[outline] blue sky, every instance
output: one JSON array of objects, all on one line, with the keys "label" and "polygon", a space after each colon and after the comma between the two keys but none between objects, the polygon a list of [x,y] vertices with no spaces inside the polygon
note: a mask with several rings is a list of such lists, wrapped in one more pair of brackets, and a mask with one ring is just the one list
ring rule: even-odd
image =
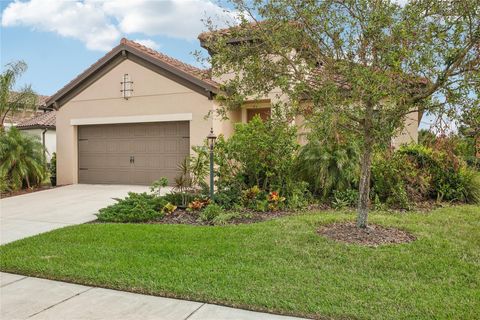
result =
[{"label": "blue sky", "polygon": [[[206,29],[202,20],[209,16],[219,28],[237,19],[239,13],[225,10],[221,0],[109,0],[105,1],[91,0],[0,0],[1,21],[0,28],[0,63],[2,68],[7,63],[18,60],[24,60],[28,66],[28,70],[17,83],[19,87],[29,83],[38,94],[51,95],[91,65],[117,44],[123,36],[140,42],[166,54],[188,63],[199,65],[191,52],[201,49],[196,36]],[[422,127],[427,127],[432,117],[424,117]]]},{"label": "blue sky", "polygon": [[102,2],[91,0],[34,0],[10,1],[0,0],[0,8],[2,15],[0,38],[0,60],[2,68],[6,63],[17,60],[24,60],[28,65],[28,70],[19,81],[18,85],[30,84],[38,94],[51,95],[101,57],[124,37],[142,42],[159,51],[188,63],[199,65],[191,53],[201,48],[196,36],[205,29],[202,19],[208,15],[215,18],[220,27],[224,21],[233,21],[235,13],[223,11],[217,3],[209,0],[117,0]]}]

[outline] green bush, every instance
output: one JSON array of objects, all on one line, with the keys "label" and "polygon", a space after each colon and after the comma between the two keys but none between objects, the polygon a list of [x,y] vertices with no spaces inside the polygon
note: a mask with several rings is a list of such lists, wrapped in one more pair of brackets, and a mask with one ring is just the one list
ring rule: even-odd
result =
[{"label": "green bush", "polygon": [[411,179],[406,176],[413,172],[412,177],[415,177],[416,173],[412,171],[415,169],[410,163],[406,161],[404,157],[394,153],[386,152],[387,153],[377,154],[373,159],[371,176],[372,178],[372,188],[371,192],[378,202],[384,203],[391,207],[407,209],[411,207],[410,198],[416,198],[420,200],[424,197],[414,197],[413,195],[407,196],[406,185]]},{"label": "green bush", "polygon": [[169,202],[178,207],[181,207],[186,208],[187,204],[194,200],[197,196],[195,193],[187,192],[171,192],[163,196],[163,200],[164,199],[168,202]]},{"label": "green bush", "polygon": [[[308,202],[306,188],[306,183],[301,180],[296,172],[295,161],[299,147],[297,140],[296,129],[287,122],[273,119],[265,121],[256,116],[248,124],[238,124],[234,133],[231,138],[227,140],[222,136],[218,137],[215,149],[216,179],[217,192],[214,201],[227,209],[235,208],[240,205],[255,210],[262,209],[262,203],[257,203],[266,200],[268,192],[277,191],[281,196],[286,198],[286,205],[298,208]],[[245,193],[255,187],[261,190],[261,194],[253,199],[245,199]]]},{"label": "green bush", "polygon": [[49,168],[50,176],[52,177],[56,177],[57,173],[57,161],[56,152],[53,152],[52,157],[50,161]]},{"label": "green bush", "polygon": [[215,225],[226,225],[232,221],[232,220],[240,217],[241,215],[240,213],[236,212],[223,212],[219,214],[214,218],[213,217],[212,223]]},{"label": "green bush", "polygon": [[200,212],[199,217],[201,221],[207,222],[211,222],[220,215],[225,213],[224,209],[220,206],[216,204],[211,204],[207,206]]},{"label": "green bush", "polygon": [[3,188],[10,190],[17,190],[23,187],[29,187],[38,186],[48,175],[45,161],[43,145],[40,142],[38,137],[23,133],[15,128],[11,128],[6,132],[0,132],[0,175],[2,181]]},{"label": "green bush", "polygon": [[104,222],[119,222],[123,223],[130,222],[144,222],[155,219],[161,218],[164,216],[163,209],[167,205],[168,201],[161,197],[145,193],[136,193],[130,192],[126,198],[122,199],[116,199],[117,203],[114,204],[102,209],[100,209],[97,215],[98,220]]},{"label": "green bush", "polygon": [[462,193],[460,197],[463,202],[476,204],[480,203],[480,172],[474,170],[467,167],[465,168],[461,168],[459,173],[462,189]]},{"label": "green bush", "polygon": [[308,135],[309,142],[301,148],[296,165],[297,170],[303,180],[308,182],[311,191],[325,199],[330,198],[335,190],[341,191],[356,188],[359,175],[359,148],[356,139],[341,136],[335,131],[325,132],[325,129],[317,129]]},{"label": "green bush", "polygon": [[453,153],[440,149],[436,150],[422,145],[413,144],[401,147],[398,151],[380,153],[375,156],[372,166],[372,197],[389,206],[407,209],[414,203],[427,200],[465,202],[477,202],[479,198],[480,188],[478,180],[478,174],[473,170],[468,168],[464,161]]},{"label": "green bush", "polygon": [[161,177],[160,179],[156,180],[152,183],[150,187],[150,191],[155,193],[159,196],[161,196],[161,192],[162,188],[164,188],[168,186],[168,179],[165,177]]},{"label": "green bush", "polygon": [[341,209],[347,207],[352,207],[356,206],[358,201],[359,195],[358,190],[354,189],[349,189],[345,190],[335,190],[333,193],[333,197],[332,204],[335,209]]}]

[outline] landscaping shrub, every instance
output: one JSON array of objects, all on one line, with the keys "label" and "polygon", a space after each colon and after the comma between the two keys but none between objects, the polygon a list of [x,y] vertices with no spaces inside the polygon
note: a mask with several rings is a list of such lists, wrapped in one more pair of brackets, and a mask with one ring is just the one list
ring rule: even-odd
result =
[{"label": "landscaping shrub", "polygon": [[31,135],[25,134],[15,128],[11,128],[6,132],[0,132],[0,177],[2,180],[2,188],[8,189],[4,191],[10,191],[17,190],[23,187],[31,187],[40,185],[48,174],[44,154],[44,149],[38,137]]},{"label": "landscaping shrub", "polygon": [[[387,206],[406,209],[410,208],[410,199],[415,198],[419,201],[425,197],[422,193],[417,196],[411,194],[407,195],[407,184],[417,177],[417,175],[414,171],[414,167],[401,156],[396,153],[386,152],[384,153],[376,154],[373,160],[371,176],[372,178],[372,188],[371,192],[377,201],[389,205]],[[416,188],[411,188],[412,192],[416,192]]]},{"label": "landscaping shrub", "polygon": [[356,206],[358,201],[359,195],[358,190],[354,189],[348,189],[344,190],[336,190],[333,192],[333,196],[332,205],[335,209],[341,209],[347,207],[352,207]]},{"label": "landscaping shrub", "polygon": [[389,151],[376,154],[372,166],[372,197],[389,206],[407,209],[414,203],[427,200],[465,202],[478,202],[480,190],[478,179],[478,173],[467,167],[466,163],[452,152],[444,150],[436,150],[422,145],[412,144],[400,147],[396,152]]},{"label": "landscaping shrub", "polygon": [[[195,156],[188,156],[178,166],[180,173],[175,179],[175,188],[179,193],[183,194],[187,193],[198,194],[204,190],[208,189],[208,185],[206,182],[206,178],[209,172],[209,152],[205,146],[195,146],[191,148],[195,151]],[[188,198],[182,198],[183,202],[180,205],[184,207],[188,204]]]},{"label": "landscaping shrub", "polygon": [[[222,136],[218,138],[215,149],[216,179],[217,190],[214,201],[227,209],[235,208],[240,205],[253,210],[268,211],[268,205],[267,194],[273,191],[278,192],[279,196],[284,197],[286,206],[298,208],[308,202],[306,188],[306,183],[301,180],[296,173],[295,162],[299,146],[297,141],[296,128],[287,122],[272,119],[264,121],[257,116],[246,124],[238,124],[234,133],[231,138],[227,140]],[[248,193],[258,189],[258,194],[250,199]]]},{"label": "landscaping shrub", "polygon": [[49,166],[50,178],[52,186],[56,186],[57,167],[57,159],[56,154],[57,153],[53,152],[52,157],[50,161]]},{"label": "landscaping shrub", "polygon": [[104,222],[145,222],[153,219],[162,218],[164,214],[163,211],[168,202],[168,201],[161,197],[145,193],[136,193],[130,192],[126,198],[122,199],[116,199],[117,203],[114,204],[102,209],[100,209],[97,215],[98,220]]},{"label": "landscaping shrub", "polygon": [[342,136],[333,128],[325,128],[313,128],[311,133],[308,136],[308,143],[301,148],[296,164],[296,168],[302,179],[308,183],[311,191],[315,194],[320,195],[324,200],[332,196],[335,190],[344,191],[352,188],[356,188],[359,175],[359,150],[358,143],[352,137]]},{"label": "landscaping shrub", "polygon": [[467,168],[463,168],[460,172],[463,188],[464,186],[464,195],[466,202],[471,203],[480,203],[480,172]]},{"label": "landscaping shrub", "polygon": [[195,193],[187,192],[171,192],[163,196],[163,199],[177,206],[177,207],[181,207],[186,208],[188,203],[189,203],[194,200],[197,196]]},{"label": "landscaping shrub", "polygon": [[232,220],[240,217],[241,215],[240,213],[233,211],[229,211],[231,212],[223,212],[219,214],[214,218],[213,217],[212,223],[215,225],[225,225],[229,224]]},{"label": "landscaping shrub", "polygon": [[177,208],[177,206],[173,205],[173,204],[169,202],[163,206],[162,211],[162,212],[166,214],[170,214],[174,212]]},{"label": "landscaping shrub", "polygon": [[188,204],[187,211],[193,212],[198,211],[205,207],[206,206],[211,203],[210,199],[198,199],[196,198]]},{"label": "landscaping shrub", "polygon": [[210,204],[204,208],[200,213],[199,216],[200,220],[204,221],[205,222],[211,222],[220,215],[225,213],[224,209],[220,206],[216,204]]},{"label": "landscaping shrub", "polygon": [[161,189],[167,187],[168,185],[168,179],[165,177],[161,177],[161,178],[153,182],[150,188],[150,191],[153,192],[157,193],[158,196],[161,196]]}]

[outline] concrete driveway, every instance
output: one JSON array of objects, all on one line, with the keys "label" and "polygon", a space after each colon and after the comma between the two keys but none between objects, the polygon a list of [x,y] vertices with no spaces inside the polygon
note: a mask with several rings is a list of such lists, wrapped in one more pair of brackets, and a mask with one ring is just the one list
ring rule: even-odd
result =
[{"label": "concrete driveway", "polygon": [[147,186],[97,185],[89,185],[77,184],[6,198],[0,200],[0,244],[4,244],[13,241],[66,226],[88,222],[96,218],[94,214],[101,208],[107,206],[115,201],[111,198],[124,197],[129,191],[138,192],[144,192],[149,190]]}]

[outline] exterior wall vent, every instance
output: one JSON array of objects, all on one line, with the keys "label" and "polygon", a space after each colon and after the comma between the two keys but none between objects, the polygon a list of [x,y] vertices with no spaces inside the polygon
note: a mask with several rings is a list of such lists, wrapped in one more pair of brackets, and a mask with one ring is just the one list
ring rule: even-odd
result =
[{"label": "exterior wall vent", "polygon": [[127,100],[131,97],[133,96],[133,82],[130,77],[129,74],[124,74],[121,83],[121,88],[122,97]]}]

